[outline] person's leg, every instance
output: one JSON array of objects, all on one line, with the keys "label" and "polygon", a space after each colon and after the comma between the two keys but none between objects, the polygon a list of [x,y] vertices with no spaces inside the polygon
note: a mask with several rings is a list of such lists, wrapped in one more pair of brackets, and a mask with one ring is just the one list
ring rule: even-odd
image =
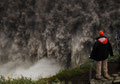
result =
[{"label": "person's leg", "polygon": [[100,79],[101,77],[101,66],[102,62],[100,61],[96,61],[96,78]]},{"label": "person's leg", "polygon": [[107,61],[108,63],[107,59],[103,61],[102,60],[103,66],[104,77],[108,79],[112,79],[113,78],[109,76],[111,75],[108,74],[108,65]]}]

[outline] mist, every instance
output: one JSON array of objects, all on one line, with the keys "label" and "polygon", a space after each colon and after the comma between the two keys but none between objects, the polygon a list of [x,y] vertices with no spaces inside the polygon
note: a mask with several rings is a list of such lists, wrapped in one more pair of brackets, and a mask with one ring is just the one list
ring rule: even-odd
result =
[{"label": "mist", "polygon": [[52,59],[44,58],[40,60],[34,64],[27,62],[23,62],[19,60],[17,60],[13,62],[9,62],[5,64],[1,65],[0,66],[0,75],[4,76],[7,80],[8,76],[11,78],[19,78],[23,76],[24,77],[30,78],[34,80],[38,80],[36,79],[47,77],[52,76],[59,72],[62,68],[54,59]]},{"label": "mist", "polygon": [[27,77],[31,77],[29,78],[35,79],[47,77],[54,75],[64,68],[72,68],[77,67],[84,63],[88,58],[91,52],[91,49],[96,38],[99,30],[103,30],[109,39],[113,46],[113,49],[116,49],[117,44],[115,40],[116,38],[116,32],[120,31],[120,18],[118,18],[120,15],[120,9],[119,2],[120,0],[87,0],[57,0],[0,0],[0,75],[4,75],[7,79],[10,74],[12,79],[13,78],[17,78],[22,76]]}]

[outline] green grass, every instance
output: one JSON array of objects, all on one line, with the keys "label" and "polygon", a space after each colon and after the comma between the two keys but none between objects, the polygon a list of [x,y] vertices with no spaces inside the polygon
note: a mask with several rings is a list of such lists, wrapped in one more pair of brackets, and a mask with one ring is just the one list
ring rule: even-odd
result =
[{"label": "green grass", "polygon": [[90,71],[90,67],[91,69],[95,69],[94,62],[89,60],[87,61],[79,67],[71,69],[66,69],[62,71],[61,71],[56,75],[50,78],[56,79],[56,78],[60,80],[67,80],[72,78],[73,77],[77,76],[81,76]]},{"label": "green grass", "polygon": [[120,60],[120,54],[116,54],[113,56],[109,56],[108,61],[111,62],[119,62]]},{"label": "green grass", "polygon": [[[68,80],[69,81],[73,78],[77,76],[81,77],[87,73],[89,73],[90,69],[95,70],[95,62],[89,59],[86,61],[86,62],[79,67],[78,67],[71,69],[66,69],[61,71],[57,74],[51,77],[46,78],[42,78],[38,80],[33,80],[30,78],[23,77],[15,79],[13,79],[9,77],[8,76],[8,80],[7,80],[2,76],[0,76],[0,84],[50,84],[50,82],[53,84],[65,84],[64,80],[65,81]],[[113,57],[109,57],[109,62],[118,62],[119,60],[120,55],[118,54],[117,54]],[[69,84],[72,84],[70,81]]]},{"label": "green grass", "polygon": [[[86,61],[86,62],[79,67],[78,67],[71,69],[66,69],[61,71],[57,74],[51,77],[46,78],[42,78],[38,80],[33,80],[30,78],[23,77],[15,79],[13,79],[9,77],[8,76],[8,80],[7,80],[2,76],[0,76],[0,84],[50,84],[50,82],[53,84],[65,84],[64,80],[65,81],[68,80],[69,81],[73,78],[77,76],[81,77],[90,71],[90,69],[95,70],[95,62],[89,59],[87,60]],[[109,56],[108,61],[111,62],[118,62],[120,59],[119,60],[120,56],[119,54],[114,55],[116,56],[110,57]],[[72,84],[70,81],[69,84]]]},{"label": "green grass", "polygon": [[[37,84],[37,83],[29,78],[23,77],[17,79],[13,79],[9,78],[7,81],[2,75],[0,78],[0,84]],[[42,84],[41,82],[40,84]]]},{"label": "green grass", "polygon": [[[33,80],[30,78],[23,77],[15,79],[13,79],[9,77],[8,76],[8,80],[6,80],[2,75],[0,78],[0,84],[50,84],[48,83],[52,82],[52,84],[65,84],[64,80],[65,82],[65,80],[69,80],[77,76],[81,76],[88,72],[89,72],[91,66],[92,69],[96,68],[94,66],[94,62],[89,60],[86,61],[86,62],[79,67],[71,69],[66,69],[61,71],[57,74],[54,76],[48,78],[44,78],[37,80]],[[71,82],[68,83],[71,84]]]}]

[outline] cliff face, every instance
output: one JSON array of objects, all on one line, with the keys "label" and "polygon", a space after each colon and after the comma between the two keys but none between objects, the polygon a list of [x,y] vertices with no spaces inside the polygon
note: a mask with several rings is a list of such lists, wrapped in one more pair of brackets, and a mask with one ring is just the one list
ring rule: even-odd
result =
[{"label": "cliff face", "polygon": [[119,31],[120,24],[120,0],[18,0],[1,0],[0,3],[0,57],[1,63],[5,63],[9,61],[13,61],[19,59],[24,60],[22,61],[29,60],[33,61],[38,60],[44,57],[54,58],[66,66],[77,66],[84,62],[84,60],[88,58],[89,55],[94,42],[94,38],[97,37],[97,34],[100,29],[103,29],[105,32],[107,37],[109,37],[115,48],[115,36],[117,31]]}]

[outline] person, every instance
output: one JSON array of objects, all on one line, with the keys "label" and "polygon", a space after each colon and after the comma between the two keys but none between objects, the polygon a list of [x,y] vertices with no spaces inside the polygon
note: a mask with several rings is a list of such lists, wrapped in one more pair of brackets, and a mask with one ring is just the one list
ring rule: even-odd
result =
[{"label": "person", "polygon": [[101,79],[102,81],[103,77],[101,75],[101,68],[102,68],[104,73],[102,74],[104,74],[104,78],[109,79],[111,80],[112,78],[108,73],[108,62],[107,64],[108,60],[107,62],[108,59],[107,59],[110,53],[111,56],[113,56],[113,52],[112,47],[107,37],[104,36],[104,33],[101,29],[99,32],[99,37],[96,38],[96,41],[93,47],[93,49],[90,55],[90,58],[96,61],[96,79]]}]

